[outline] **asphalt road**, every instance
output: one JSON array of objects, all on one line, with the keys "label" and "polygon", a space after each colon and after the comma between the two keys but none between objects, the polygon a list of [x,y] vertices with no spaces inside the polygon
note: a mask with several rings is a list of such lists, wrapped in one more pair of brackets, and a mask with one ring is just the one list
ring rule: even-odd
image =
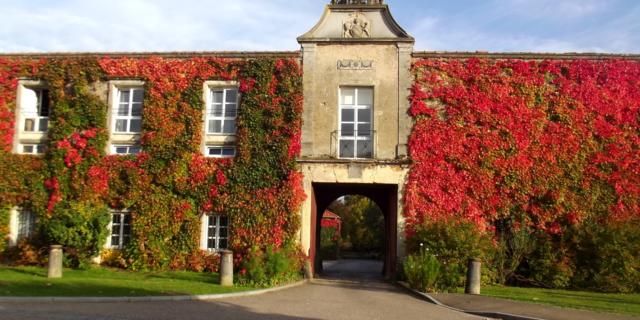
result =
[{"label": "asphalt road", "polygon": [[315,280],[311,283],[280,291],[254,296],[217,300],[206,302],[155,302],[131,303],[0,303],[0,320],[27,319],[45,319],[49,320],[68,319],[231,319],[404,319],[482,319],[434,305],[414,297],[402,289],[388,283],[369,278],[362,280],[332,278]]}]

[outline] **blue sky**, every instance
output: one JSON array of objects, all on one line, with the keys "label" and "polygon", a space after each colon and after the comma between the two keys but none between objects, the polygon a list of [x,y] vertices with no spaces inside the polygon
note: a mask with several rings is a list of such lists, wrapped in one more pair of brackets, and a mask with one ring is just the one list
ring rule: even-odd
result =
[{"label": "blue sky", "polygon": [[[310,29],[319,19],[327,0],[44,0],[0,0],[0,52],[139,51],[298,50],[295,38]],[[447,1],[427,0],[387,0],[395,18],[416,40],[415,50],[515,52],[591,52],[640,53],[640,0],[451,0]]]}]

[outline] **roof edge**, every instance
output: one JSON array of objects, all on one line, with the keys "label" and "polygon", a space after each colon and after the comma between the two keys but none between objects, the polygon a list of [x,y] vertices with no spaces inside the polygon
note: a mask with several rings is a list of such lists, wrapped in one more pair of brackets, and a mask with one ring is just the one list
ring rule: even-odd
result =
[{"label": "roof edge", "polygon": [[166,58],[210,57],[247,59],[254,58],[268,57],[273,58],[300,58],[302,53],[299,50],[295,51],[215,51],[171,52],[46,52],[4,53],[0,53],[0,58],[24,57],[37,58],[70,58],[93,57],[98,56],[103,57],[122,58],[126,57],[137,58],[144,58],[156,56]]},{"label": "roof edge", "polygon": [[468,52],[464,52],[430,51],[414,51],[411,55],[415,58],[455,58],[459,59],[470,58],[507,59],[519,59],[540,60],[551,59],[570,60],[577,59],[594,60],[617,59],[640,60],[640,54],[612,53],[554,53],[519,52],[486,52],[482,51]]}]

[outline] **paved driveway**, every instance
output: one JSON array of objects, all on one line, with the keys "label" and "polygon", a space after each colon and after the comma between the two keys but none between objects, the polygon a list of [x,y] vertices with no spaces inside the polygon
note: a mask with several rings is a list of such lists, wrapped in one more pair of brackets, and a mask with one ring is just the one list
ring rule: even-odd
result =
[{"label": "paved driveway", "polygon": [[473,319],[473,317],[436,306],[420,300],[389,284],[378,282],[359,282],[340,280],[319,280],[312,283],[281,291],[258,296],[228,299],[208,302],[117,303],[80,303],[0,304],[0,319],[161,319],[368,319]]},{"label": "paved driveway", "polygon": [[352,280],[331,278],[315,280],[311,283],[276,292],[268,293],[263,295],[202,302],[118,303],[80,303],[0,304],[0,320],[17,319],[195,319],[373,319],[481,319],[430,304],[412,296],[391,284],[372,279],[360,280]]}]

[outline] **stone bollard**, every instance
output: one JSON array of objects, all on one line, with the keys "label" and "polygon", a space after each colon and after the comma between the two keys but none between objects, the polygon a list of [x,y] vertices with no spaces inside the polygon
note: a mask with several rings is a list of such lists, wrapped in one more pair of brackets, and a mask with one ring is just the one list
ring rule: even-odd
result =
[{"label": "stone bollard", "polygon": [[219,273],[220,275],[220,285],[225,286],[233,286],[233,252],[229,250],[223,250],[219,252],[221,256],[220,263]]},{"label": "stone bollard", "polygon": [[48,278],[61,278],[63,269],[63,250],[61,245],[51,245],[49,253],[48,272]]},{"label": "stone bollard", "polygon": [[481,261],[478,259],[469,259],[468,264],[467,276],[465,290],[465,294],[470,294],[479,295],[481,288]]}]

